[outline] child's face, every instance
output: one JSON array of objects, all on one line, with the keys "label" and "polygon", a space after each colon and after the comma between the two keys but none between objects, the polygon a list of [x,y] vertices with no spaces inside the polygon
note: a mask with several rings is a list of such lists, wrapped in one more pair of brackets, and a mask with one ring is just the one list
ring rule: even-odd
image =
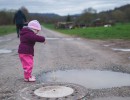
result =
[{"label": "child's face", "polygon": [[38,34],[39,32],[39,30],[35,30],[35,34]]}]

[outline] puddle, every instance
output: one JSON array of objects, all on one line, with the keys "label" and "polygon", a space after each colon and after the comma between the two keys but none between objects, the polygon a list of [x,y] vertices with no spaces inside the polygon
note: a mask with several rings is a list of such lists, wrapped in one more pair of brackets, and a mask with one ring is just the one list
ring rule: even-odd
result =
[{"label": "puddle", "polygon": [[80,38],[64,38],[60,37],[58,38],[45,38],[48,40],[65,40],[69,41],[76,40],[80,40]]},{"label": "puddle", "polygon": [[112,50],[117,51],[130,51],[130,49],[122,49],[116,48],[112,48]]},{"label": "puddle", "polygon": [[102,45],[105,47],[107,47],[115,45],[116,44],[111,43],[113,44],[108,44]]},{"label": "puddle", "polygon": [[11,53],[13,51],[5,49],[0,49],[0,54],[5,53]]},{"label": "puddle", "polygon": [[108,47],[111,45],[104,45],[102,46]]},{"label": "puddle", "polygon": [[69,41],[74,40],[80,40],[80,38],[63,38],[63,40],[71,40]]},{"label": "puddle", "polygon": [[59,38],[46,38],[46,40],[57,40],[61,38]]},{"label": "puddle", "polygon": [[9,41],[13,39],[6,39],[2,37],[0,37],[0,42]]},{"label": "puddle", "polygon": [[130,74],[123,73],[119,72],[106,71],[92,70],[70,70],[62,71],[58,70],[60,71],[50,72],[46,73],[42,75],[41,80],[45,81],[54,82],[54,81],[57,82],[66,82],[78,84],[83,86],[87,88],[96,89],[108,88],[117,87],[126,86],[130,86]]},{"label": "puddle", "polygon": [[130,100],[130,97],[105,97],[101,98],[96,98],[92,100]]}]

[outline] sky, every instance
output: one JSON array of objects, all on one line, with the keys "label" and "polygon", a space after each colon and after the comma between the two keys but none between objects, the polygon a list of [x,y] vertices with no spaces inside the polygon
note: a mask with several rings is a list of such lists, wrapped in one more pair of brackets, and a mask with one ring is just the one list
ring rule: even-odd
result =
[{"label": "sky", "polygon": [[78,14],[82,13],[85,9],[90,8],[90,7],[94,9],[98,12],[110,10],[112,10],[116,7],[118,7],[128,4],[130,4],[130,0],[0,0],[0,10],[6,9],[7,10],[12,10],[10,9],[17,10],[23,6],[31,13],[53,13],[58,14],[62,16],[62,15],[66,15],[70,14],[68,15]]}]

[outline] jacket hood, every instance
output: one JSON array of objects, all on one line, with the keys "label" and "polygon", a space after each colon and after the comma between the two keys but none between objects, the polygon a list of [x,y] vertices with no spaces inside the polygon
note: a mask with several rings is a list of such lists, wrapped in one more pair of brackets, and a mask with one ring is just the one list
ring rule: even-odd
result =
[{"label": "jacket hood", "polygon": [[26,26],[27,27],[23,27],[20,33],[20,35],[25,35],[26,34],[33,33],[33,32],[30,28]]}]

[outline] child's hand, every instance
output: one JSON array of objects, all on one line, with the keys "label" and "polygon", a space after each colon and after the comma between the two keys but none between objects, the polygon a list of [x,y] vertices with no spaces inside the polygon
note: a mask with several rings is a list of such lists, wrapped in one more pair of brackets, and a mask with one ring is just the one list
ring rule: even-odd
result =
[{"label": "child's hand", "polygon": [[46,44],[46,41],[43,43]]}]

